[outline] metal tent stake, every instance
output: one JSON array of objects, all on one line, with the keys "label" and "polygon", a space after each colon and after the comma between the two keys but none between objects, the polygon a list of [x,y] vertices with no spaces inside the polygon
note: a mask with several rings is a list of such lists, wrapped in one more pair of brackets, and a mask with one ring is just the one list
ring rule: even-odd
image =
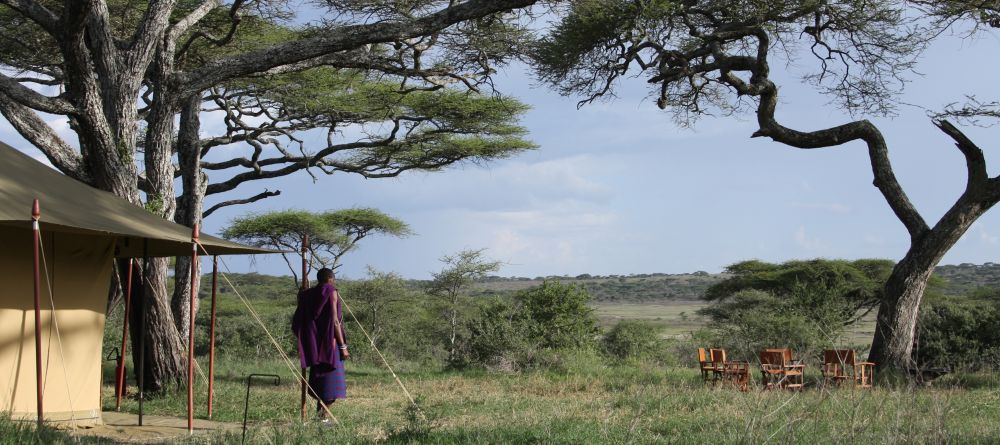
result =
[{"label": "metal tent stake", "polygon": [[256,377],[264,377],[273,378],[275,387],[280,385],[280,376],[272,374],[250,374],[247,378],[247,387],[246,394],[244,415],[243,424],[243,432],[241,444],[245,443],[246,435],[248,411],[250,390],[252,379]]},{"label": "metal tent stake", "polygon": [[37,426],[40,430],[44,422],[43,408],[43,395],[41,338],[40,305],[40,245],[39,241],[41,236],[39,223],[40,215],[40,208],[38,199],[34,199],[32,206],[32,228],[34,261],[33,265],[34,281],[34,319],[35,353],[36,381],[37,415]]}]

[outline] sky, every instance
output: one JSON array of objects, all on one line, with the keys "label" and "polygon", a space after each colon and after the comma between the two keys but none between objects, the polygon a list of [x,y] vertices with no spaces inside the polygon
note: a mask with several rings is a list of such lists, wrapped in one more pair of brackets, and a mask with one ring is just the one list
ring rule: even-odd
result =
[{"label": "sky", "polygon": [[[231,219],[252,212],[291,209],[319,211],[353,207],[373,207],[408,223],[415,234],[407,238],[373,237],[362,240],[357,250],[344,256],[340,277],[362,278],[369,267],[423,280],[442,268],[441,257],[465,249],[486,249],[485,256],[504,262],[497,275],[534,277],[551,275],[716,272],[737,261],[756,259],[775,262],[816,258],[901,258],[908,248],[908,235],[875,187],[865,146],[859,142],[820,150],[798,150],[761,138],[748,138],[756,128],[751,115],[703,118],[692,128],[680,128],[648,98],[643,79],[627,79],[619,84],[616,99],[576,108],[577,98],[564,98],[538,84],[524,65],[505,68],[496,79],[497,89],[532,106],[521,122],[539,149],[483,166],[461,165],[436,173],[408,173],[392,179],[366,179],[345,174],[312,178],[305,174],[249,184],[208,202],[250,196],[266,189],[281,189],[282,195],[250,205],[219,210],[204,222],[204,231],[217,234]],[[972,93],[991,100],[1000,94],[991,74],[1000,71],[1000,58],[983,56],[1000,53],[1000,36],[988,33],[970,41],[947,35],[927,51],[901,100],[898,116],[871,119],[886,136],[897,178],[927,222],[932,225],[960,195],[966,181],[964,160],[949,138],[932,125],[924,109],[937,110]],[[782,100],[776,116],[784,125],[805,131],[841,124],[853,119],[791,76],[778,76]],[[942,264],[1000,262],[1000,212],[996,208],[981,218],[943,259]],[[961,127],[985,151],[991,175],[1000,173],[997,128]],[[227,258],[232,271],[289,274],[286,264],[279,257]],[[37,157],[41,156],[4,121],[0,123],[0,138]],[[60,122],[62,134],[71,135],[69,128]]]}]

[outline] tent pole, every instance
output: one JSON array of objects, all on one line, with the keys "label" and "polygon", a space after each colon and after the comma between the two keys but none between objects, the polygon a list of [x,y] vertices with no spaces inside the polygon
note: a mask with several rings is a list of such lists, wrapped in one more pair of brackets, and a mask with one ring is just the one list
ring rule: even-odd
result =
[{"label": "tent pole", "polygon": [[32,228],[34,260],[33,266],[34,278],[34,320],[36,385],[37,415],[37,426],[40,430],[44,422],[43,410],[43,398],[41,336],[40,315],[40,245],[39,241],[41,236],[39,223],[40,215],[40,208],[38,199],[34,199],[32,206]]},{"label": "tent pole", "polygon": [[211,419],[213,411],[213,391],[214,373],[215,351],[216,310],[217,281],[218,273],[218,257],[213,255],[212,286],[211,301],[210,336],[209,365],[208,388],[208,418]]},{"label": "tent pole", "polygon": [[141,275],[142,293],[140,312],[140,322],[139,359],[138,376],[139,398],[139,404],[138,425],[143,427],[144,405],[144,388],[145,366],[145,343],[146,335],[145,331],[146,323],[146,300],[147,298],[146,285],[148,278],[149,263],[148,248],[148,238],[143,240],[143,263]]},{"label": "tent pole", "polygon": [[125,356],[127,348],[127,341],[128,325],[131,307],[132,282],[133,278],[134,258],[130,258],[127,279],[122,334],[121,346],[116,375],[116,411],[120,411],[121,407],[121,403],[125,390]]},{"label": "tent pole", "polygon": [[193,434],[193,407],[194,399],[193,395],[194,373],[194,339],[195,317],[195,301],[197,297],[196,292],[197,268],[198,255],[199,225],[195,223],[192,230],[192,256],[190,268],[189,317],[188,365],[188,383],[187,394],[188,398],[187,413],[187,423],[189,435]]},{"label": "tent pole", "polygon": [[[301,290],[305,290],[309,288],[308,267],[308,253],[310,245],[309,235],[307,233],[303,238],[303,243],[301,248],[302,262],[302,281]],[[307,368],[301,368],[301,418],[302,422],[305,422],[307,417]]]}]

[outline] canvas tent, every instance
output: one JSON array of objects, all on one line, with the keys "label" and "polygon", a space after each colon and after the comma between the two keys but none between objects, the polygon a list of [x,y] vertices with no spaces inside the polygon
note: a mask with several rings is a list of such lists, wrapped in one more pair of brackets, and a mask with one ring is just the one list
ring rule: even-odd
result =
[{"label": "canvas tent", "polygon": [[[31,207],[34,199],[39,199],[42,261],[41,324],[43,402],[45,421],[71,421],[76,424],[100,423],[100,398],[102,347],[107,297],[114,257],[142,257],[144,243],[151,257],[190,256],[192,252],[191,229],[160,218],[109,193],[97,190],[61,174],[0,141],[0,343],[0,412],[9,412],[14,418],[36,419],[35,337],[32,228]],[[200,241],[209,255],[266,253],[270,251],[245,246],[210,236],[201,236]]]}]

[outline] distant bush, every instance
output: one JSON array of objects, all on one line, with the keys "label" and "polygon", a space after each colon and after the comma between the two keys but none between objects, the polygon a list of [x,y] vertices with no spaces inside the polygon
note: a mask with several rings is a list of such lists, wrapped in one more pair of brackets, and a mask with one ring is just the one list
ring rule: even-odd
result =
[{"label": "distant bush", "polygon": [[919,367],[948,367],[966,370],[984,370],[995,371],[1000,369],[1000,310],[994,299],[1000,292],[980,291],[972,293],[971,297],[966,299],[950,298],[938,298],[927,303],[921,309],[913,353],[913,358]]},{"label": "distant bush", "polygon": [[657,327],[651,323],[639,320],[621,320],[604,336],[603,346],[606,353],[615,358],[624,359],[642,357],[655,351],[659,340]]},{"label": "distant bush", "polygon": [[534,348],[528,337],[531,331],[527,326],[529,322],[511,301],[498,298],[490,300],[481,307],[479,315],[468,322],[469,338],[463,342],[462,355],[468,364],[482,365],[487,368],[510,372],[523,369],[530,360],[530,355]]},{"label": "distant bush", "polygon": [[541,347],[557,349],[589,346],[593,345],[600,331],[593,310],[589,305],[592,296],[584,289],[573,285],[563,284],[557,281],[544,281],[543,285],[516,293],[515,300],[523,306],[523,313],[528,322],[526,326],[534,339],[538,340]]}]

